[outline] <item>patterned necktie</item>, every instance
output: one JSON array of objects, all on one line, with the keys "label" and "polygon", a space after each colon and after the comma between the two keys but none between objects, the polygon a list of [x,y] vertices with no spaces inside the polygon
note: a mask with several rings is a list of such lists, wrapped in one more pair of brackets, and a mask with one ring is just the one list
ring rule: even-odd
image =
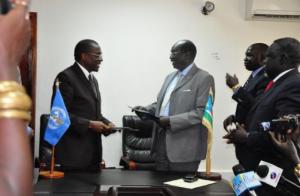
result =
[{"label": "patterned necktie", "polygon": [[95,82],[92,74],[89,74],[88,78],[89,80],[89,82],[96,97],[97,97],[97,92]]},{"label": "patterned necktie", "polygon": [[272,87],[274,83],[272,79],[267,85],[264,91],[265,92],[266,92]]}]

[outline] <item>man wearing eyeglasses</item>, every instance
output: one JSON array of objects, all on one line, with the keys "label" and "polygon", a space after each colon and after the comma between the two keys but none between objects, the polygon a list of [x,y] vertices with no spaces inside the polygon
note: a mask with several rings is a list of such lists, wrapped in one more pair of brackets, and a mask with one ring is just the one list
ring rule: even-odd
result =
[{"label": "man wearing eyeglasses", "polygon": [[170,59],[176,71],[168,75],[158,95],[156,102],[146,107],[136,106],[135,109],[144,109],[156,115],[159,119],[159,123],[153,131],[153,138],[152,151],[156,164],[156,170],[161,171],[192,172],[197,171],[200,161],[205,159],[207,148],[207,130],[202,123],[204,113],[210,90],[213,97],[215,90],[213,77],[207,72],[197,67],[194,62],[196,54],[196,47],[190,40],[181,40],[172,45]]},{"label": "man wearing eyeglasses", "polygon": [[[75,59],[75,63],[58,74],[55,81],[58,79],[60,84],[60,90],[62,95],[68,112],[70,116],[71,124],[69,128],[56,146],[56,162],[61,165],[62,170],[67,171],[99,171],[102,158],[102,147],[101,136],[102,134],[107,135],[112,133],[113,124],[101,114],[101,98],[97,81],[92,72],[98,72],[101,62],[103,61],[101,48],[96,41],[87,39],[77,43],[74,53]],[[55,83],[53,87],[52,102],[55,94]]]}]

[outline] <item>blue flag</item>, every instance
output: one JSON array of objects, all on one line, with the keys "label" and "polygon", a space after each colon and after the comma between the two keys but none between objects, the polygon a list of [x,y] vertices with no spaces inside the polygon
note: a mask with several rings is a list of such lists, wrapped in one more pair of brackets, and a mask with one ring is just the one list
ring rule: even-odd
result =
[{"label": "blue flag", "polygon": [[45,133],[44,140],[51,144],[53,146],[55,146],[66,131],[69,128],[70,124],[70,119],[67,111],[61,94],[59,88],[57,88],[55,96],[51,110],[50,115],[48,122],[47,129],[46,127]]}]

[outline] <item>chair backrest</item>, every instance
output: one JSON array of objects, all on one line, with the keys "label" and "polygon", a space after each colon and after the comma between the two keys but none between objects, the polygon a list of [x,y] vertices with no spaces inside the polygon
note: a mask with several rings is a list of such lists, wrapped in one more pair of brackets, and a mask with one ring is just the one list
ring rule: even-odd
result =
[{"label": "chair backrest", "polygon": [[40,117],[40,141],[39,156],[39,160],[40,164],[44,164],[44,166],[42,167],[49,166],[51,159],[52,152],[52,148],[51,145],[44,140],[44,136],[46,128],[48,121],[48,120],[50,116],[49,114],[42,114]]},{"label": "chair backrest", "polygon": [[123,127],[129,127],[140,131],[123,130],[122,139],[122,143],[123,157],[129,161],[133,161],[139,167],[135,169],[153,169],[154,164],[154,160],[150,154],[152,139],[153,121],[149,120],[141,120],[139,117],[131,115],[124,115],[123,118]]}]

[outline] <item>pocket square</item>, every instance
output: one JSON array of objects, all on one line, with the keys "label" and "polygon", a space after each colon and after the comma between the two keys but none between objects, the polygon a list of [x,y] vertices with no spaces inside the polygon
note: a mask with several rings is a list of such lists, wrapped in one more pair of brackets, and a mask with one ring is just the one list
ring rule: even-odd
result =
[{"label": "pocket square", "polygon": [[190,89],[184,89],[183,92],[190,92],[192,90]]}]

